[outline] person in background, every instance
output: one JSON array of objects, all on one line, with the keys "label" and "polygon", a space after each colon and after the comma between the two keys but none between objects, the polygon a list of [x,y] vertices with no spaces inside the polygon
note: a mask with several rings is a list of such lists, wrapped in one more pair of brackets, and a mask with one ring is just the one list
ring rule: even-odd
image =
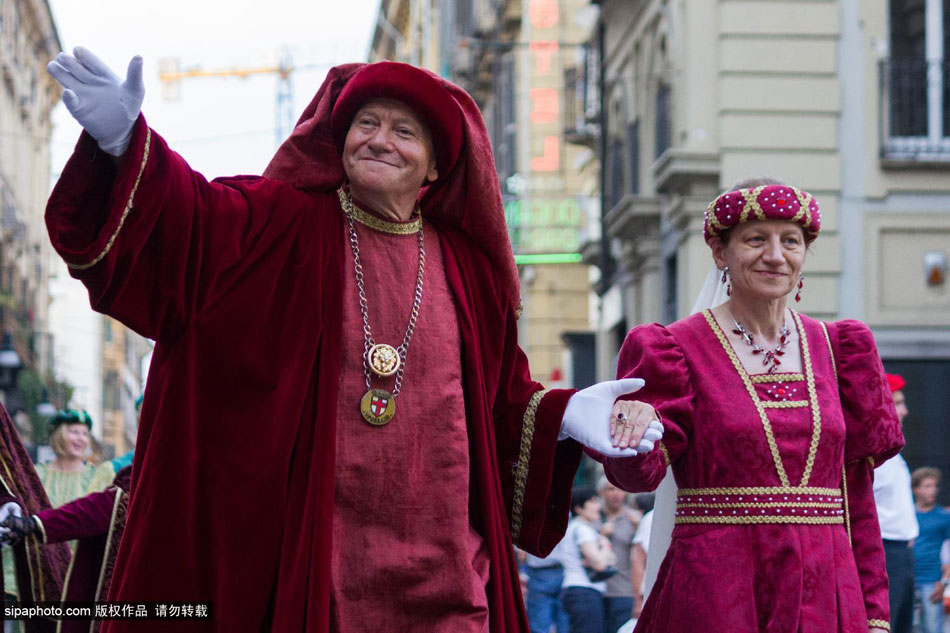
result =
[{"label": "person in background", "polygon": [[654,494],[650,493],[643,493],[636,496],[637,505],[644,513],[633,539],[631,549],[631,583],[634,597],[633,618],[638,619],[643,606],[644,594],[644,582],[651,530],[653,519]]},{"label": "person in background", "polygon": [[[873,484],[873,490],[883,542],[889,586],[890,617],[891,633],[911,633],[913,623],[914,567],[913,540],[918,536],[918,527],[911,488],[911,474],[905,460],[899,453],[876,469]],[[908,413],[903,389],[907,383],[902,376],[886,373],[886,379],[891,392],[898,418],[901,424]]]},{"label": "person in background", "polygon": [[[0,541],[15,546],[24,543],[31,535],[44,547],[77,539],[75,554],[63,581],[62,602],[93,602],[104,601],[108,594],[116,554],[125,522],[132,466],[127,466],[117,474],[112,484],[104,490],[93,492],[59,507],[42,510],[32,515],[20,513],[7,516],[0,524],[3,534]],[[63,620],[56,633],[83,633],[93,630],[90,620]]]},{"label": "person in background", "polygon": [[570,629],[567,615],[561,604],[560,596],[564,575],[564,569],[561,560],[564,542],[563,538],[550,554],[543,558],[526,553],[525,565],[527,576],[527,586],[526,609],[531,633],[549,633],[553,624],[557,633],[569,633]]},{"label": "person in background", "polygon": [[913,493],[916,504],[917,521],[919,525],[919,534],[914,544],[914,563],[915,589],[921,604],[921,616],[920,625],[921,633],[943,633],[944,614],[942,600],[944,591],[950,582],[950,565],[942,566],[940,556],[941,549],[950,536],[950,512],[936,504],[941,474],[937,468],[922,467],[914,470],[912,474]]},{"label": "person in background", "polygon": [[[51,431],[49,443],[55,455],[53,462],[35,465],[35,470],[44,488],[51,506],[56,507],[95,491],[101,491],[111,484],[114,474],[110,465],[93,465],[86,460],[91,455],[91,437],[92,419],[85,410],[68,409],[59,411],[50,419]],[[4,585],[13,587],[15,575],[12,557],[6,557],[3,562]]]},{"label": "person in background", "polygon": [[611,484],[604,476],[600,478],[598,489],[602,504],[604,519],[600,528],[600,534],[608,538],[616,558],[617,573],[607,579],[604,596],[605,628],[606,633],[616,633],[620,626],[632,617],[634,604],[634,597],[631,579],[631,553],[632,541],[640,520],[640,515],[627,505],[627,493]]},{"label": "person in background", "polygon": [[603,572],[617,562],[608,540],[598,533],[601,508],[600,500],[595,490],[589,486],[576,486],[572,493],[572,519],[568,526],[563,542],[562,559],[564,574],[562,597],[563,606],[569,617],[571,633],[605,633],[605,619],[603,595],[606,589],[606,581],[595,582],[590,579],[588,570]]}]

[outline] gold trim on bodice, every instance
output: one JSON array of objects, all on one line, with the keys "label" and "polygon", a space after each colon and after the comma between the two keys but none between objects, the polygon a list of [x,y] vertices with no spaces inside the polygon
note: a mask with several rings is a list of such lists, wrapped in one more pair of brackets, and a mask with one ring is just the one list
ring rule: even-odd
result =
[{"label": "gold trim on bodice", "polygon": [[[783,488],[791,488],[766,410],[766,408],[785,408],[801,405],[797,402],[790,404],[774,403],[766,404],[759,398],[754,385],[754,381],[740,361],[734,349],[709,309],[703,311],[704,317],[732,363],[735,370],[745,386],[751,400],[759,415],[776,471]],[[801,482],[796,488],[806,488],[813,468],[821,431],[821,418],[808,342],[800,317],[795,310],[790,310],[799,336],[803,374],[807,386],[808,400],[812,411],[813,427],[812,437]]]}]

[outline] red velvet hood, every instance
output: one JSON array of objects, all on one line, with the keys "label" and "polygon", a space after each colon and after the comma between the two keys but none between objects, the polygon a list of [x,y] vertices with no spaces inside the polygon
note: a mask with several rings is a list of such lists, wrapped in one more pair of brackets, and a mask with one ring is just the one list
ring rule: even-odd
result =
[{"label": "red velvet hood", "polygon": [[[462,138],[460,156],[452,169],[435,184],[421,190],[421,206],[423,215],[437,224],[446,224],[460,229],[488,253],[513,306],[517,307],[520,301],[519,279],[508,235],[490,140],[481,113],[471,96],[460,87],[426,70],[415,69],[425,75],[427,81],[436,80],[457,103],[462,116]],[[265,177],[289,183],[298,189],[325,191],[338,188],[344,181],[342,161],[333,133],[331,117],[335,105],[344,87],[366,64],[348,64],[332,68],[314,98],[304,111],[289,138],[282,144],[264,172]]]}]

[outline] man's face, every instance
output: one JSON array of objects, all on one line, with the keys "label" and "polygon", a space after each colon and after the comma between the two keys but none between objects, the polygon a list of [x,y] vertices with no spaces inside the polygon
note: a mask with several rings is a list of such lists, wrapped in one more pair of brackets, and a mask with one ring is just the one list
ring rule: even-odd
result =
[{"label": "man's face", "polygon": [[928,506],[935,504],[938,492],[937,480],[932,477],[926,477],[919,482],[917,486],[913,488],[913,492],[916,501],[922,505]]},{"label": "man's face", "polygon": [[897,390],[892,393],[893,400],[900,423],[902,423],[904,419],[909,412],[906,406],[905,396],[902,390]]},{"label": "man's face", "polygon": [[428,181],[434,181],[438,175],[432,139],[427,127],[410,107],[401,102],[387,99],[369,101],[356,112],[346,137],[343,152],[343,167],[357,197],[361,191],[374,196],[404,196],[409,193],[417,195],[420,188]]},{"label": "man's face", "polygon": [[626,497],[626,493],[622,490],[608,483],[601,489],[600,494],[603,500],[605,509],[609,512],[614,513],[620,510],[624,505]]}]

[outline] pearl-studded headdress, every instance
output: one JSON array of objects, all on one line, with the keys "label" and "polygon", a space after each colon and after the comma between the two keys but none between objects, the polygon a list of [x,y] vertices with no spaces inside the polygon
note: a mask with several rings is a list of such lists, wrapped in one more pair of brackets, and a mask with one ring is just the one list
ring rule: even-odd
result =
[{"label": "pearl-studded headdress", "polygon": [[726,192],[710,203],[704,215],[704,237],[707,241],[738,224],[752,220],[764,220],[768,219],[785,220],[798,224],[804,229],[806,241],[810,243],[819,235],[821,219],[818,203],[811,194],[788,185],[773,184]]}]

